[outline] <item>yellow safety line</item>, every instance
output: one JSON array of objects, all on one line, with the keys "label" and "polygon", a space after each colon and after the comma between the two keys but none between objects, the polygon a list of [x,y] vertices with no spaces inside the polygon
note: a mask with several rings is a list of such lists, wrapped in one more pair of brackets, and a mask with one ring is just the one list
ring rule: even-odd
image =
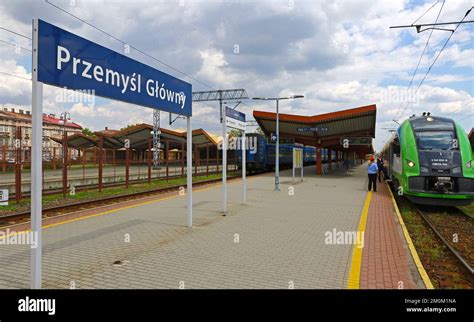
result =
[{"label": "yellow safety line", "polygon": [[[360,275],[362,259],[362,248],[358,246],[360,245],[354,244],[352,259],[347,286],[348,289],[359,289],[360,285]],[[366,223],[370,204],[372,195],[372,191],[369,191],[367,194],[361,216],[358,228],[358,233],[362,234],[363,233],[365,234]]]},{"label": "yellow safety line", "polygon": [[435,289],[431,281],[422,264],[418,254],[410,236],[405,224],[401,215],[397,204],[393,194],[390,188],[387,183],[386,183],[392,199],[393,204],[403,231],[404,236],[409,248],[412,257],[420,275],[427,289]]},{"label": "yellow safety line", "polygon": [[[157,199],[136,204],[119,208],[117,208],[99,213],[81,217],[60,222],[43,226],[42,228],[45,229],[65,224],[77,221],[99,216],[132,208],[144,205],[162,201],[172,199],[177,197],[181,197],[181,195],[174,195]],[[8,234],[9,235],[0,236],[0,240],[1,240],[15,234],[22,234],[26,233],[31,232],[31,228],[23,231],[15,232]],[[211,186],[209,187],[198,189],[193,189],[193,193],[196,192],[200,192],[208,190],[214,188],[220,184],[211,184]],[[240,181],[243,179],[237,179],[227,183],[232,184]],[[258,179],[256,178],[247,178],[247,180]],[[3,228],[8,228],[7,226]]]}]

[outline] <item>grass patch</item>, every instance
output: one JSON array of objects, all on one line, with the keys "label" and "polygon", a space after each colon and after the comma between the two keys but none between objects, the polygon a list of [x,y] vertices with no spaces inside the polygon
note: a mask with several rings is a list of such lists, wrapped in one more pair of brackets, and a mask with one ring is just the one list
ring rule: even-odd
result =
[{"label": "grass patch", "polygon": [[474,203],[473,201],[470,205],[466,206],[457,207],[460,209],[469,216],[474,219]]},{"label": "grass patch", "polygon": [[405,223],[414,245],[420,257],[420,259],[435,288],[470,288],[470,283],[462,276],[463,272],[459,270],[455,259],[453,259],[445,245],[440,242],[435,234],[427,225],[423,219],[418,213],[415,206],[405,199],[398,197],[397,200],[401,215]]},{"label": "grass patch", "polygon": [[[49,195],[44,195],[42,199],[44,208],[52,207],[60,205],[65,205],[82,201],[101,199],[102,198],[141,192],[179,185],[186,185],[187,181],[187,177],[182,177],[165,180],[166,179],[158,179],[152,180],[150,184],[144,183],[130,184],[128,189],[122,186],[116,187],[103,188],[100,193],[97,188],[79,191],[78,191],[73,195],[67,194],[64,198],[62,193]],[[19,212],[28,210],[30,203],[30,198],[22,198],[18,204],[11,200],[9,206],[0,206],[0,214],[5,214],[15,212]],[[217,179],[222,177],[221,173],[217,174],[203,175],[193,176],[193,183]],[[239,171],[226,173],[229,178],[241,176]]]}]

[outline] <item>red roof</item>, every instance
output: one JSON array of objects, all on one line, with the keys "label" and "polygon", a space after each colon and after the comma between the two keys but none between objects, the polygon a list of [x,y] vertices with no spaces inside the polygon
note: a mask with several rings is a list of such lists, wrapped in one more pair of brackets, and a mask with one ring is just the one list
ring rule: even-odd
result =
[{"label": "red roof", "polygon": [[[49,123],[62,126],[64,125],[61,120],[57,118],[55,118],[51,116],[47,116],[43,115],[43,121]],[[67,127],[81,129],[83,127],[73,122],[67,122],[65,125]]]},{"label": "red roof", "polygon": [[[0,110],[0,118],[6,119],[10,119],[16,121],[31,122],[31,118],[32,118],[31,114],[27,114],[22,112],[20,113],[12,111],[2,110]],[[43,122],[58,125],[63,126],[60,119],[56,118],[51,115],[43,115]],[[66,127],[80,129],[83,127],[73,122],[68,122],[70,123],[66,123]]]},{"label": "red roof", "polygon": [[[349,109],[317,115],[309,116],[287,114],[279,113],[279,119],[282,121],[296,122],[303,123],[313,123],[332,120],[333,119],[344,117],[350,117],[356,114],[365,112],[376,111],[376,105],[370,105]],[[259,118],[276,119],[276,113],[271,112],[259,111],[254,111],[253,114],[255,118]]]},{"label": "red roof", "polygon": [[[340,138],[352,136],[371,137],[375,137],[376,113],[376,104],[372,105],[362,106],[323,114],[310,116],[279,113],[279,130],[282,138],[294,138],[296,142],[308,145],[313,145],[318,143],[325,147],[340,148]],[[258,124],[265,134],[268,135],[276,130],[276,113],[272,112],[258,111],[254,110],[253,115]],[[327,128],[325,131],[299,131],[299,127],[319,126]]]}]

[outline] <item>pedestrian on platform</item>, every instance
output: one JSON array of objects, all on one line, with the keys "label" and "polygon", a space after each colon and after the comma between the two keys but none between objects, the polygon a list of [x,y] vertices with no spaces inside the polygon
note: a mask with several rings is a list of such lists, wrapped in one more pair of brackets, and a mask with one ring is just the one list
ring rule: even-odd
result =
[{"label": "pedestrian on platform", "polygon": [[381,155],[379,155],[377,159],[378,176],[378,180],[380,184],[382,176],[384,177],[384,181],[385,179],[384,172],[384,162]]},{"label": "pedestrian on platform", "polygon": [[375,161],[375,159],[372,155],[368,163],[368,177],[369,181],[368,186],[368,191],[370,191],[373,189],[374,192],[376,192],[376,186],[378,169],[377,164]]},{"label": "pedestrian on platform", "polygon": [[349,171],[349,159],[348,161],[346,157],[343,162],[343,164],[345,168],[346,173],[350,172]]}]

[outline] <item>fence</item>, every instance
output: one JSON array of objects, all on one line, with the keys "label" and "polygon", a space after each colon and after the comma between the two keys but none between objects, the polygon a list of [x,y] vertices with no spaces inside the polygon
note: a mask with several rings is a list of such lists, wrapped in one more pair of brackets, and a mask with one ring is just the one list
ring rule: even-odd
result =
[{"label": "fence", "polygon": [[[186,176],[186,158],[185,143],[181,143],[181,149],[168,149],[168,143],[160,153],[160,166],[157,170],[153,166],[153,151],[147,150],[119,149],[101,149],[97,147],[78,149],[68,148],[63,158],[62,147],[43,149],[43,190],[45,194],[52,193],[69,193],[72,189],[76,190],[97,188],[100,192],[104,187],[121,186],[127,188],[136,183],[150,183],[154,180],[167,180]],[[10,198],[19,202],[21,198],[29,196],[30,188],[31,148],[25,148],[20,145],[13,146],[2,145],[0,155],[0,189],[9,189]],[[193,175],[209,175],[217,173],[222,170],[222,155],[215,145],[194,145],[193,150]],[[238,169],[236,151],[228,151],[227,170],[231,171]]]}]

